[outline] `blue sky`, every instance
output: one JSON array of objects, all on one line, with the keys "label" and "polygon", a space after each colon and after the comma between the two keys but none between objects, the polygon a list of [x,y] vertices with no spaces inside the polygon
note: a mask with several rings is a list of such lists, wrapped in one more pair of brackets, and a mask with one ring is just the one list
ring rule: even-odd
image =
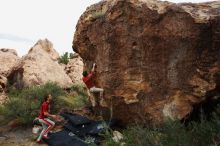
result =
[{"label": "blue sky", "polygon": [[[16,49],[20,57],[25,54],[26,54],[29,49],[35,44],[37,40],[47,38],[54,44],[54,48],[61,54],[67,51],[72,53],[72,44],[73,36],[77,22],[80,16],[86,9],[86,8],[92,4],[99,2],[101,0],[0,0],[0,16],[1,20],[0,25],[0,48],[7,48]],[[199,2],[210,1],[212,0],[168,0],[174,2]]]}]

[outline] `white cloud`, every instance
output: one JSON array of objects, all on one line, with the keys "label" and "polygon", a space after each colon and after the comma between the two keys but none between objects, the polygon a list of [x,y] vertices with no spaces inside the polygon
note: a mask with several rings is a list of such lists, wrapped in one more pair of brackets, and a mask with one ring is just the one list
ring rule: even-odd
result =
[{"label": "white cloud", "polygon": [[23,42],[28,43],[33,41],[27,38],[22,37],[9,34],[6,34],[0,33],[0,39],[3,39],[17,42]]},{"label": "white cloud", "polygon": [[[67,51],[72,53],[72,44],[73,36],[77,22],[81,14],[85,11],[87,7],[101,0],[0,0],[0,16],[1,20],[0,27],[0,33],[4,34],[2,38],[0,34],[0,48],[13,48],[17,49],[19,55],[23,55],[26,54],[30,47],[34,45],[37,40],[47,38],[52,41],[56,50],[61,54]],[[189,1],[193,2],[206,1],[204,0],[171,0],[169,1],[178,2]]]},{"label": "white cloud", "polygon": [[27,48],[31,48],[34,44],[36,42],[20,42],[8,40],[0,39],[0,43],[1,47],[0,48],[5,48],[14,49],[18,52],[20,56],[26,54],[28,50]]}]

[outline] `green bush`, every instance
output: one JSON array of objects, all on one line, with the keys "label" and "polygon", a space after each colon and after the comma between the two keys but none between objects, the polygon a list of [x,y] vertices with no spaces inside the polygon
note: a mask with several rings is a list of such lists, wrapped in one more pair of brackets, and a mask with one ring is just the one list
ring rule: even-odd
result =
[{"label": "green bush", "polygon": [[43,85],[30,87],[16,90],[15,89],[13,90],[14,89],[9,90],[8,96],[10,97],[14,97],[30,99],[35,99],[42,100],[43,96],[47,94],[51,94],[52,96],[56,98],[57,97],[61,95],[65,95],[65,93],[63,89],[59,87],[56,83],[52,83],[51,82],[47,83]]},{"label": "green bush", "polygon": [[55,108],[56,109],[60,109],[64,108],[68,110],[68,109],[70,110],[82,108],[87,106],[88,104],[89,103],[87,98],[85,97],[80,96],[76,95],[75,96],[71,95],[67,95],[65,96],[61,96],[58,98],[56,103],[54,104]]},{"label": "green bush", "polygon": [[86,106],[90,104],[89,101],[89,100],[86,87],[82,84],[75,84],[77,85],[73,85],[70,90],[71,95],[74,97],[73,101],[75,108],[78,108]]},{"label": "green bush", "polygon": [[65,52],[58,60],[58,63],[67,64],[69,62],[68,53],[69,52]]},{"label": "green bush", "polygon": [[162,136],[160,140],[162,145],[167,146],[178,146],[176,145],[183,146],[190,146],[190,144],[192,140],[191,138],[192,138],[191,134],[187,131],[187,129],[183,124],[178,121],[167,120],[162,126],[161,131],[163,136]]},{"label": "green bush", "polygon": [[[47,84],[40,86],[34,86],[29,88],[25,88],[20,90],[10,90],[8,94],[9,98],[9,101],[4,104],[0,109],[0,113],[4,116],[6,120],[10,120],[17,119],[22,123],[20,124],[26,124],[31,123],[34,118],[34,117],[38,116],[41,103],[43,100],[44,95],[49,94],[53,95],[53,101],[56,103],[58,100],[58,96],[65,95],[65,92],[57,85],[53,83],[47,83]],[[52,112],[57,112],[59,109],[52,106]]]},{"label": "green bush", "polygon": [[74,54],[72,53],[69,54],[69,59],[73,59],[74,58]]},{"label": "green bush", "polygon": [[126,130],[123,131],[124,138],[125,136],[124,141],[126,144],[126,146],[132,146],[136,145],[141,146],[156,146],[158,145],[158,141],[160,137],[161,134],[157,130],[153,130],[149,128],[145,127],[141,125],[131,125],[133,126],[129,126]]},{"label": "green bush", "polygon": [[214,113],[212,114],[213,118],[212,121],[215,128],[215,134],[218,136],[220,136],[220,106],[218,106],[218,107]]},{"label": "green bush", "polygon": [[4,116],[5,120],[9,121],[14,119],[18,119],[19,120],[21,124],[30,124],[34,118],[38,116],[41,104],[45,95],[50,94],[53,96],[53,102],[51,105],[51,111],[52,113],[56,113],[62,109],[64,109],[63,108],[72,110],[76,108],[81,108],[86,106],[89,104],[88,99],[88,98],[85,86],[81,85],[76,85],[72,86],[69,93],[66,92],[56,84],[52,83],[47,83],[47,84],[39,86],[35,86],[18,90],[13,89],[9,90],[8,97],[9,95],[9,101],[2,106],[0,106],[0,114]]},{"label": "green bush", "polygon": [[97,19],[105,15],[105,12],[101,11],[97,11],[97,12],[92,13],[92,19]]},{"label": "green bush", "polygon": [[83,84],[77,84],[73,85],[70,89],[70,92],[73,93],[74,93],[80,96],[87,97],[88,96],[86,86]]},{"label": "green bush", "polygon": [[106,132],[104,137],[106,138],[105,142],[107,146],[121,146],[122,143],[126,144],[123,146],[159,146],[160,144],[159,145],[161,134],[159,131],[148,128],[147,128],[142,125],[134,124],[136,125],[131,125],[126,128],[126,129],[122,131],[123,137],[123,139],[118,143],[112,140],[113,135],[111,130],[107,131]]},{"label": "green bush", "polygon": [[59,58],[58,59],[58,63],[64,64],[68,64],[69,60],[74,58],[74,57],[73,53],[70,53],[66,52]]},{"label": "green bush", "polygon": [[[168,120],[163,124],[156,128],[148,128],[141,125],[132,125],[122,131],[124,138],[122,142],[126,143],[125,144],[124,146],[216,146],[220,145],[220,107],[218,107],[215,112],[214,112],[212,117],[211,120],[204,119],[203,121],[199,122],[190,122],[187,126],[180,122],[181,121],[176,121]],[[105,143],[109,146],[116,146],[120,145],[120,144],[113,141],[111,132],[107,132],[105,138],[106,138]]]},{"label": "green bush", "polygon": [[102,7],[102,9],[98,10],[92,12],[91,15],[89,15],[90,20],[95,20],[102,17],[106,14],[107,10],[107,7]]},{"label": "green bush", "polygon": [[112,134],[113,136],[112,131],[111,129],[107,130],[106,130],[104,134],[104,138],[107,140],[105,142],[107,146],[120,146],[120,143],[115,142],[112,138]]},{"label": "green bush", "polygon": [[210,121],[206,120],[205,119],[200,122],[202,123],[191,122],[189,130],[190,128],[192,134],[192,136],[196,136],[196,138],[193,138],[193,144],[196,146],[210,146],[216,143],[217,142],[219,146],[220,144],[220,107],[218,107],[214,113],[212,115],[212,119]]}]

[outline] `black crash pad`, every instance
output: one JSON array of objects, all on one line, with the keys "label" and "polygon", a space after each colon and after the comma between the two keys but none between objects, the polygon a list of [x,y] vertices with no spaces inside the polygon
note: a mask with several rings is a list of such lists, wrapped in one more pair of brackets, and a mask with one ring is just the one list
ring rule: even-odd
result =
[{"label": "black crash pad", "polygon": [[86,117],[81,116],[79,115],[68,113],[61,113],[60,115],[71,122],[72,124],[77,125],[81,125],[90,123],[93,122]]},{"label": "black crash pad", "polygon": [[108,126],[112,126],[113,122],[98,121],[94,121],[82,116],[74,114],[66,113],[61,113],[60,115],[66,119],[67,121],[68,119],[68,123],[64,125],[64,130],[60,131],[61,132],[52,133],[49,135],[49,139],[45,140],[44,141],[51,146],[87,146],[89,142],[90,143],[93,143],[100,144],[100,143],[103,139],[103,137],[99,135],[102,133],[106,130],[107,126],[108,125],[105,124],[109,124]]},{"label": "black crash pad", "polygon": [[64,126],[65,129],[69,131],[70,131],[75,134],[80,138],[85,141],[86,141],[90,140],[88,141],[98,144],[100,144],[103,139],[104,138],[99,135],[104,132],[106,129],[105,123],[102,122],[104,121],[94,121],[89,124],[82,125],[78,126],[73,125],[71,122],[69,122],[65,125]]},{"label": "black crash pad", "polygon": [[78,136],[91,135],[96,135],[101,133],[105,131],[103,130],[106,130],[106,123],[105,123],[102,121],[94,121],[88,124],[82,125],[80,125],[76,126],[69,122],[65,125],[64,124],[64,128],[69,130],[74,133]]},{"label": "black crash pad", "polygon": [[49,134],[49,139],[44,139],[45,142],[50,146],[88,146],[85,142],[78,138],[75,134],[71,132],[66,130],[64,130],[54,133]]},{"label": "black crash pad", "polygon": [[85,132],[80,130],[80,126],[76,126],[74,125],[70,122],[68,122],[68,123],[64,125],[64,128],[67,130],[72,132],[78,136],[81,137],[85,136],[86,133]]},{"label": "black crash pad", "polygon": [[85,133],[84,132],[80,130],[81,129],[77,127],[79,126],[75,126],[70,122],[68,122],[68,123],[64,125],[64,129],[65,129],[72,132],[78,136],[81,137],[85,136]]},{"label": "black crash pad", "polygon": [[97,135],[105,131],[107,127],[105,122],[103,121],[94,121],[88,124],[84,125],[83,124],[80,128],[80,131],[87,134],[92,135]]}]

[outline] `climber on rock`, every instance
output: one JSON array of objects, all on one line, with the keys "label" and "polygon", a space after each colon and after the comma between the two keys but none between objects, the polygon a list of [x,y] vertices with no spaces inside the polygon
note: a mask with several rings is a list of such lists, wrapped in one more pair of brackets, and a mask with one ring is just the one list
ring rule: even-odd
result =
[{"label": "climber on rock", "polygon": [[[94,77],[96,71],[96,67],[97,67],[95,63],[94,63],[91,71],[88,75],[88,72],[87,71],[83,71],[83,77],[82,79],[83,81],[86,85],[89,90],[90,93],[100,93],[100,97],[102,101],[103,99],[104,89],[100,88],[97,88],[94,83],[93,81],[93,77]],[[92,102],[92,106],[94,107],[95,105],[95,101],[90,101]]]}]

